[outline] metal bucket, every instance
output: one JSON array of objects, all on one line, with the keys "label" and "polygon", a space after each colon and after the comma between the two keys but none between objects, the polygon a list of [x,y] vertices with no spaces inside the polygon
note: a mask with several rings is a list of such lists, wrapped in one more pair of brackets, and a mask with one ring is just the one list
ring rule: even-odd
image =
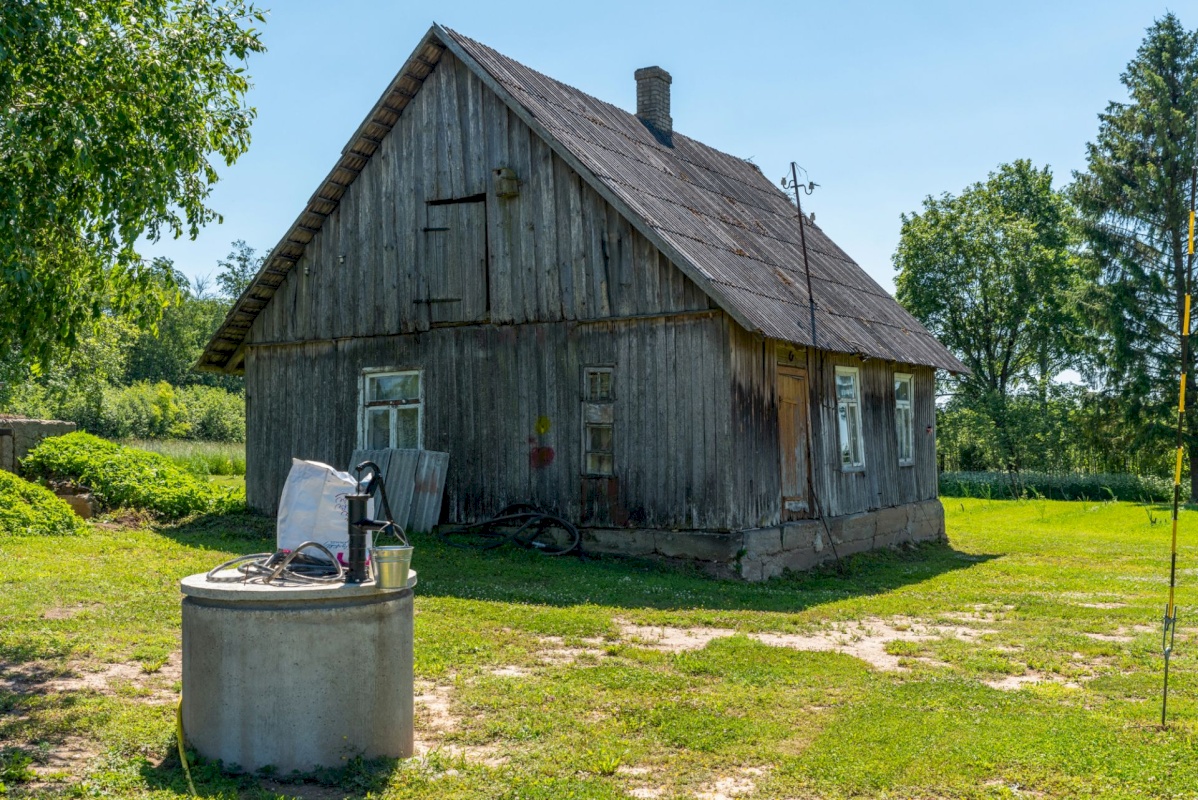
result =
[{"label": "metal bucket", "polygon": [[413,546],[375,546],[373,550],[373,563],[377,588],[382,589],[401,589],[407,586],[413,550]]}]

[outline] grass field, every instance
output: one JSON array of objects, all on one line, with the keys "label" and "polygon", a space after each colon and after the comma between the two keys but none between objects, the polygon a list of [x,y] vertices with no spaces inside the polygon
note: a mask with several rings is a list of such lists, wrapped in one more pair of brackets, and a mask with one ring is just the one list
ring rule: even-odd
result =
[{"label": "grass field", "polygon": [[[212,764],[192,768],[202,797],[557,798],[833,798],[1198,797],[1198,639],[1188,623],[1178,632],[1168,730],[1159,730],[1160,620],[1167,585],[1168,511],[1129,503],[946,500],[950,545],[861,556],[834,570],[756,585],[713,581],[689,572],[618,560],[554,560],[521,551],[479,554],[447,549],[428,539],[417,541],[417,757],[403,762],[351,763],[296,784],[220,775]],[[272,532],[268,520],[233,516],[153,529],[109,524],[72,539],[0,539],[0,746],[0,777],[12,797],[177,797],[187,794],[172,738],[179,632],[178,579],[236,553],[259,551]],[[1198,512],[1185,511],[1182,521],[1180,620],[1198,619]]]},{"label": "grass field", "polygon": [[218,476],[244,476],[246,469],[244,443],[235,443],[169,439],[161,440],[129,439],[121,443],[141,449],[159,453],[169,458],[179,466],[197,474]]}]

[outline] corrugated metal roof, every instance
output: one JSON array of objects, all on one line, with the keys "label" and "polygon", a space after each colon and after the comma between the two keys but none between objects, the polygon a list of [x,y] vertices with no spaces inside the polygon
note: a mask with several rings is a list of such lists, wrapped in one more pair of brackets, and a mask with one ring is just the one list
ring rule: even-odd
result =
[{"label": "corrugated metal roof", "polygon": [[[798,216],[789,199],[750,162],[721,152],[676,132],[664,143],[634,115],[541,74],[463,35],[435,25],[416,53],[425,52],[439,40],[493,87],[606,197],[628,213],[635,224],[741,324],[768,337],[828,350],[964,372],[965,367],[813,223],[806,223],[807,250],[816,309],[816,337],[812,336]],[[237,325],[227,343],[214,349],[226,328],[219,330],[201,360],[201,367],[222,368],[248,329]],[[236,306],[225,325],[239,312]]]}]

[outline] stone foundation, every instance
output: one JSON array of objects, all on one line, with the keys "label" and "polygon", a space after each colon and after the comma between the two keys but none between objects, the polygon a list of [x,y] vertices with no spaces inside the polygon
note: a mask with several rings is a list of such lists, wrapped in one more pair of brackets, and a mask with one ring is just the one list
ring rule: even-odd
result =
[{"label": "stone foundation", "polygon": [[20,462],[28,453],[32,449],[45,438],[73,432],[76,428],[76,423],[53,420],[39,420],[0,416],[0,469],[12,472],[16,472]]},{"label": "stone foundation", "polygon": [[713,575],[759,581],[779,576],[788,571],[802,571],[835,559],[874,549],[928,541],[945,541],[944,510],[939,500],[928,500],[896,507],[820,520],[805,520],[738,532],[666,531],[639,529],[585,529],[582,533],[583,550],[590,552],[655,557],[696,562]]}]

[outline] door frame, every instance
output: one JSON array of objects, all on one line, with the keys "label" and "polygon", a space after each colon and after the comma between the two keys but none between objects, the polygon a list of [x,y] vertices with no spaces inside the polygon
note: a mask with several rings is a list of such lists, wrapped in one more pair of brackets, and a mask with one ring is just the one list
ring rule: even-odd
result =
[{"label": "door frame", "polygon": [[[780,481],[779,490],[779,500],[780,518],[781,522],[815,518],[814,484],[812,472],[812,448],[811,387],[809,374],[806,367],[796,367],[785,364],[777,364],[775,408],[780,415],[781,402],[779,398],[781,381],[787,378],[802,379],[804,390],[801,395],[800,401],[805,404],[805,424],[806,488],[806,501],[807,507],[805,511],[790,511],[786,510],[781,478],[783,463],[782,443],[779,439],[779,459],[778,464]],[[781,427],[779,415],[779,433]]]}]

